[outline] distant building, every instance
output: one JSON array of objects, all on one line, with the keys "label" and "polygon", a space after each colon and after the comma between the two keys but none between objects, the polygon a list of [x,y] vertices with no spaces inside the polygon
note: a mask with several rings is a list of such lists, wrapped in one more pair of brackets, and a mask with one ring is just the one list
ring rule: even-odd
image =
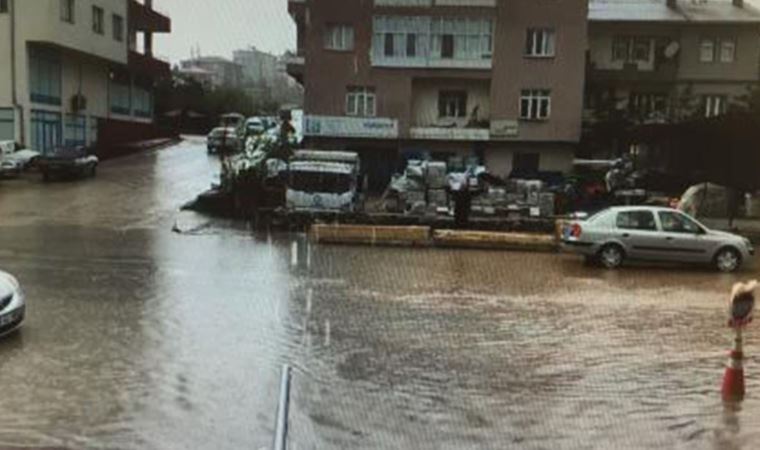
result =
[{"label": "distant building", "polygon": [[241,65],[222,57],[216,56],[200,56],[188,60],[184,60],[180,62],[179,72],[215,89],[221,87],[232,87],[234,88],[242,86],[243,80],[243,69]]},{"label": "distant building", "polygon": [[[63,144],[79,145],[94,144],[98,139],[99,124],[106,120],[150,124],[153,120],[153,85],[158,78],[171,76],[169,64],[152,56],[153,33],[171,31],[171,20],[152,9],[152,0],[141,3],[134,0],[0,0],[0,83],[0,140],[16,140],[44,152]],[[142,38],[142,49],[138,48],[138,35]]]},{"label": "distant building", "polygon": [[586,80],[586,98],[584,116],[588,122],[594,122],[600,114],[606,116],[613,114],[639,122],[671,122],[694,116],[711,117],[725,113],[731,105],[740,101],[758,81],[758,65],[760,61],[760,11],[740,0],[716,0],[695,2],[690,0],[629,0],[622,2],[603,0],[590,0],[589,5],[589,50]]},{"label": "distant building", "polygon": [[243,82],[247,85],[257,85],[270,86],[275,83],[277,75],[277,68],[278,58],[271,54],[257,50],[254,46],[249,49],[239,50],[234,51],[233,56],[233,61],[242,67]]}]

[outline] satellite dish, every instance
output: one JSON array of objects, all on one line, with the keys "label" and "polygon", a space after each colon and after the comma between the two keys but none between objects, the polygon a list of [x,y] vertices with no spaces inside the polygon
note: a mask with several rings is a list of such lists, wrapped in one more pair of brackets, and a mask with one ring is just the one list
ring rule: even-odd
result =
[{"label": "satellite dish", "polygon": [[677,55],[680,49],[680,45],[677,41],[672,41],[665,47],[664,52],[664,56],[669,59],[671,59]]}]

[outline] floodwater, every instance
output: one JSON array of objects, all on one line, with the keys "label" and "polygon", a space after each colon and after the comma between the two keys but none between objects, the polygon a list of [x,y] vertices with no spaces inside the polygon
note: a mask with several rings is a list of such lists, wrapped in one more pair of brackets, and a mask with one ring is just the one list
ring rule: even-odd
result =
[{"label": "floodwater", "polygon": [[110,449],[263,448],[271,446],[281,364],[293,365],[290,449],[690,448],[756,448],[760,437],[760,330],[747,332],[748,397],[740,408],[723,406],[718,391],[730,336],[724,326],[725,303],[732,282],[759,275],[754,267],[734,276],[693,268],[631,267],[612,273],[588,267],[572,256],[522,253],[309,246],[301,235],[251,233],[245,225],[178,212],[178,207],[209,185],[218,163],[206,155],[202,141],[188,141],[168,149],[103,163],[96,179],[44,185],[36,175],[0,183],[0,267],[15,274],[25,287],[29,303],[28,321],[20,333],[0,341],[0,447],[45,446]]}]

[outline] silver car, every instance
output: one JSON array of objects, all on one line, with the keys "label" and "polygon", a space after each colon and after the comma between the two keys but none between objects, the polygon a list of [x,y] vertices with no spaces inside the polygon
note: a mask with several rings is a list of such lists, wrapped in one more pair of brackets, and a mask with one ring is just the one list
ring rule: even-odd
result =
[{"label": "silver car", "polygon": [[587,219],[568,222],[562,228],[563,247],[585,256],[587,260],[600,263],[607,268],[618,268],[626,259],[711,264],[723,272],[733,272],[754,255],[754,247],[748,239],[734,234],[709,229],[694,219],[680,211],[669,208],[655,207],[614,207],[602,211]]},{"label": "silver car", "polygon": [[20,327],[25,317],[25,300],[24,295],[17,280],[11,275],[5,272],[0,271],[0,336],[8,334],[14,331]]}]

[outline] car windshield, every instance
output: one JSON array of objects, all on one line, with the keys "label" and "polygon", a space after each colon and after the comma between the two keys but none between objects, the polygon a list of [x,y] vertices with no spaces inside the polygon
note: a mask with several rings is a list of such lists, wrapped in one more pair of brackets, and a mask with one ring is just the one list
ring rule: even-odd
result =
[{"label": "car windshield", "polygon": [[318,193],[341,194],[351,191],[352,186],[352,177],[347,174],[313,171],[299,171],[291,172],[289,187],[295,191],[307,193]]}]

